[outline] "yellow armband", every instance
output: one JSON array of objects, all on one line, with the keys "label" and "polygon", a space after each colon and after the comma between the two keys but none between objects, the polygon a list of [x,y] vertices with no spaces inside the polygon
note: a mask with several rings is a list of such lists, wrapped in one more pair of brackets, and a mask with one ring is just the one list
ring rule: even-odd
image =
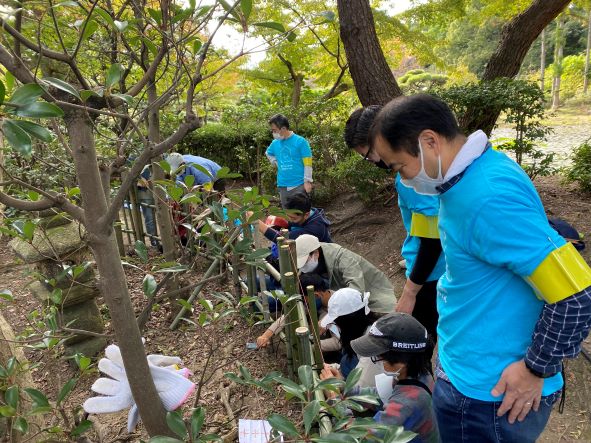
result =
[{"label": "yellow armband", "polygon": [[551,252],[544,260],[526,280],[534,289],[538,298],[542,299],[548,303],[552,304],[565,299],[583,290],[591,285],[591,269],[584,260],[571,243],[567,244]]},{"label": "yellow armband", "polygon": [[411,222],[410,235],[412,236],[435,239],[440,239],[438,228],[438,216],[426,216],[422,214],[413,212]]},{"label": "yellow armband", "polygon": [[303,162],[304,166],[312,166],[312,157],[305,157],[307,158],[303,158]]}]

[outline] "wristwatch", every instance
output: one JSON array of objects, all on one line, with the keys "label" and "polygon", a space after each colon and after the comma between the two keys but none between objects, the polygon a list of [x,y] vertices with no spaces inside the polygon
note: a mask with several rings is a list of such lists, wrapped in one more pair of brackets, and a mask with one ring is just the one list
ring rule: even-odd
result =
[{"label": "wristwatch", "polygon": [[549,378],[557,374],[555,373],[557,372],[551,373],[543,373],[536,370],[531,367],[530,366],[527,361],[524,361],[526,367],[531,373],[537,377],[544,379]]}]

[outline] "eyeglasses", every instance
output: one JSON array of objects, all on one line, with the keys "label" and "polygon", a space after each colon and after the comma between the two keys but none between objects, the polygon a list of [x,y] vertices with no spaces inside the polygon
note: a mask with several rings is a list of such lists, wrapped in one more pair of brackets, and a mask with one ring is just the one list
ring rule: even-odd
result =
[{"label": "eyeglasses", "polygon": [[375,364],[381,361],[383,361],[386,359],[381,356],[374,356],[370,357],[371,362]]},{"label": "eyeglasses", "polygon": [[363,156],[363,160],[370,161],[369,158],[368,158],[372,150],[371,146],[369,146],[367,151],[364,157]]}]

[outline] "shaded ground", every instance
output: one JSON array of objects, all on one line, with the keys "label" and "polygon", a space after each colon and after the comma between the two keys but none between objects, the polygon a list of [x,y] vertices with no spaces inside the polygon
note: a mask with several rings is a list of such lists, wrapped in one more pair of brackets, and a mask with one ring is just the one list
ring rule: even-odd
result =
[{"label": "shaded ground", "polygon": [[[179,355],[195,374],[193,381],[204,381],[198,404],[207,406],[207,422],[211,432],[228,434],[234,426],[228,422],[227,412],[216,397],[223,387],[230,385],[222,374],[227,371],[237,371],[238,362],[242,363],[255,375],[259,377],[275,369],[285,371],[284,359],[280,349],[265,351],[247,351],[245,344],[253,341],[262,330],[263,326],[251,326],[247,317],[236,312],[219,324],[201,328],[185,323],[177,332],[168,329],[171,306],[163,303],[154,310],[145,335],[147,352]],[[400,248],[405,235],[395,200],[384,206],[386,195],[367,208],[353,195],[341,195],[325,208],[333,224],[333,236],[337,242],[363,255],[383,270],[395,284],[396,292],[400,293],[404,280],[403,271],[399,268]],[[567,365],[568,394],[565,412],[562,416],[554,410],[549,424],[540,441],[549,442],[591,441],[591,365],[582,356]],[[591,198],[580,194],[573,186],[564,186],[556,176],[540,180],[536,183],[549,214],[564,218],[576,226],[587,238],[591,238]],[[36,308],[37,304],[26,289],[26,282],[30,280],[25,267],[17,263],[3,241],[0,245],[0,276],[3,288],[11,289],[17,302],[4,308],[3,313],[14,327],[17,333],[25,327],[27,313]],[[235,415],[244,418],[263,418],[272,411],[294,416],[298,409],[268,394],[231,386],[231,409]],[[33,372],[39,388],[54,399],[60,386],[76,373],[65,361],[28,352],[29,356],[40,365]],[[130,436],[125,433],[126,413],[99,416],[104,442],[136,441],[147,436],[140,425],[136,434]],[[145,298],[141,290],[143,273],[127,268],[129,286],[137,315],[145,304]],[[72,407],[81,404],[89,395],[89,387],[96,378],[95,373],[81,379],[68,403]],[[218,282],[209,284],[203,293],[212,300],[216,291],[231,291],[229,283]],[[112,334],[106,307],[101,305],[107,324],[107,332]],[[204,266],[200,266],[190,280],[197,281]],[[591,260],[591,244],[584,254],[587,260]],[[591,344],[588,339],[587,349],[591,352]],[[196,402],[195,395],[188,404]]]}]

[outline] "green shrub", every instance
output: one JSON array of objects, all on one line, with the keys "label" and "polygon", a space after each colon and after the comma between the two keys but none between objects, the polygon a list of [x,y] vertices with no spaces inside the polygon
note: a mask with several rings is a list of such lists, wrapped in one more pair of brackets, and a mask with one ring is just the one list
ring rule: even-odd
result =
[{"label": "green shrub", "polygon": [[567,168],[566,173],[566,179],[571,182],[576,182],[584,192],[591,193],[591,138],[574,150],[572,160],[573,162],[571,167]]}]

